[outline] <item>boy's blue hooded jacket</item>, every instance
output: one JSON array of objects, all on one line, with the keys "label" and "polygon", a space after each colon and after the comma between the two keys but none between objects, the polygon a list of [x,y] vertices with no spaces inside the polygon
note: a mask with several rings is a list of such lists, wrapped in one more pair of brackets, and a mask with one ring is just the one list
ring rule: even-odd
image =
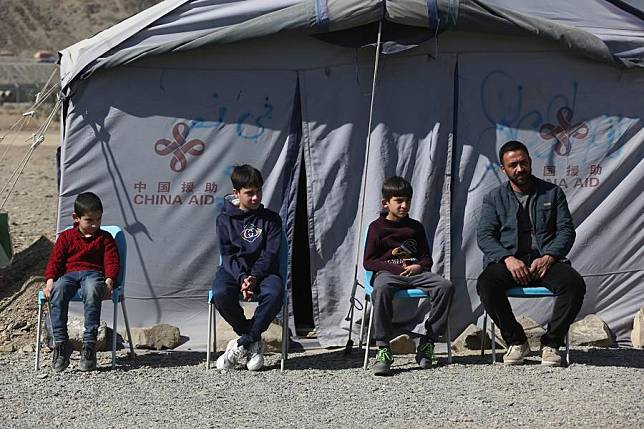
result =
[{"label": "boy's blue hooded jacket", "polygon": [[228,195],[224,199],[223,209],[216,222],[220,253],[222,257],[222,267],[241,284],[246,277],[250,275],[256,277],[259,283],[270,274],[279,275],[279,251],[281,242],[282,222],[279,215],[261,205],[257,210],[243,211],[234,204],[232,195]]}]

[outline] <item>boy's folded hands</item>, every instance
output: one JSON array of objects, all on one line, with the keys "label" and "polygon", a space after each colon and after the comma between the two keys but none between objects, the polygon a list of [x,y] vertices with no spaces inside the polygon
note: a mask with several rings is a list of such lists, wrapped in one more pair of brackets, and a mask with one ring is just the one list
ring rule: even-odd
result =
[{"label": "boy's folded hands", "polygon": [[254,289],[257,283],[257,278],[253,276],[247,276],[243,281],[241,286],[241,290],[244,300],[249,301],[251,300],[254,294]]},{"label": "boy's folded hands", "polygon": [[403,264],[404,270],[400,275],[403,276],[409,276],[413,275],[418,274],[423,271],[422,270],[422,266],[419,264],[415,264],[409,265]]}]

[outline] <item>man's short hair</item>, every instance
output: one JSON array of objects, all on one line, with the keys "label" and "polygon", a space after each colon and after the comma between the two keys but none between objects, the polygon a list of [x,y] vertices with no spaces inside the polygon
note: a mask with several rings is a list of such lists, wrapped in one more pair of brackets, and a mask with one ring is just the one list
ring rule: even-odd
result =
[{"label": "man's short hair", "polygon": [[79,194],[76,198],[74,205],[74,212],[77,216],[81,217],[86,214],[92,212],[103,212],[103,208],[102,203],[99,197],[95,194],[91,192],[85,192]]},{"label": "man's short hair", "polygon": [[394,197],[401,197],[412,198],[413,190],[412,186],[408,181],[403,178],[399,176],[392,176],[384,180],[382,186],[382,198],[388,201]]},{"label": "man's short hair", "polygon": [[238,166],[234,166],[231,176],[231,181],[234,189],[238,191],[244,188],[262,188],[263,184],[263,179],[260,171],[257,169],[247,164]]},{"label": "man's short hair", "polygon": [[521,150],[525,152],[529,157],[529,153],[527,148],[522,142],[515,140],[511,140],[502,145],[499,151],[499,161],[502,166],[503,162],[503,157],[506,152]]}]

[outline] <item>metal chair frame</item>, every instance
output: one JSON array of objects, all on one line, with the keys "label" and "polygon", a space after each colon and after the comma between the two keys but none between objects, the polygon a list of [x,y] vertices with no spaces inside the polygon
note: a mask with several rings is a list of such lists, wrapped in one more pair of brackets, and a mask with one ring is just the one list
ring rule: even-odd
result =
[{"label": "metal chair frame", "polygon": [[[288,289],[287,282],[288,260],[288,243],[285,234],[282,234],[279,255],[279,265],[280,273],[284,283],[284,289],[282,309],[282,330],[280,370],[285,371],[285,365],[288,355]],[[210,369],[211,355],[217,352],[216,327],[216,315],[217,311],[214,307],[214,297],[211,289],[208,294],[208,333],[206,363],[206,369]]]},{"label": "metal chair frame", "polygon": [[[546,297],[553,298],[557,296],[547,288],[543,287],[514,287],[506,290],[506,296],[509,298],[541,298]],[[492,353],[492,364],[497,363],[496,358],[495,326],[494,321],[490,318],[490,334]],[[567,367],[570,364],[569,335],[569,330],[566,334],[565,343],[565,361]],[[486,310],[484,310],[483,333],[487,332],[487,321],[488,315]],[[484,339],[481,343],[481,357],[484,357],[484,349],[485,343]]]},{"label": "metal chair frame", "polygon": [[[113,303],[113,322],[112,327],[113,331],[112,342],[112,368],[115,368],[116,364],[117,323],[118,317],[118,304],[121,304],[131,356],[135,356],[127,313],[125,303],[125,296],[124,292],[125,284],[125,271],[127,251],[126,243],[124,234],[119,226],[103,225],[101,229],[110,233],[115,241],[119,252],[120,268],[118,277],[115,281],[111,300]],[[38,319],[36,337],[36,353],[35,370],[39,370],[40,364],[41,337],[42,333],[41,327],[42,323],[43,305],[46,304],[49,306],[49,302],[45,297],[43,291],[38,291]],[[70,301],[77,302],[82,302],[79,289]]]}]

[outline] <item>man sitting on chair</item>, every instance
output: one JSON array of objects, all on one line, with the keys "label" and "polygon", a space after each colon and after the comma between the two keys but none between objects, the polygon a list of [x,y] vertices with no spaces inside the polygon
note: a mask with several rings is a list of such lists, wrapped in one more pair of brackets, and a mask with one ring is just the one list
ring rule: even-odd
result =
[{"label": "man sitting on chair", "polygon": [[561,366],[559,351],[568,330],[581,308],[586,288],[583,278],[571,266],[566,257],[574,242],[575,230],[564,192],[560,187],[537,178],[531,174],[531,159],[525,145],[517,141],[509,141],[500,148],[499,157],[502,170],[510,181],[497,187],[484,197],[477,233],[478,245],[484,254],[484,269],[478,279],[477,288],[482,304],[500,330],[502,336],[509,348],[504,356],[504,363],[512,365],[521,364],[530,351],[525,332],[514,316],[506,293],[507,289],[515,287],[543,286],[557,295],[552,316],[546,333],[541,337],[543,365]]}]

